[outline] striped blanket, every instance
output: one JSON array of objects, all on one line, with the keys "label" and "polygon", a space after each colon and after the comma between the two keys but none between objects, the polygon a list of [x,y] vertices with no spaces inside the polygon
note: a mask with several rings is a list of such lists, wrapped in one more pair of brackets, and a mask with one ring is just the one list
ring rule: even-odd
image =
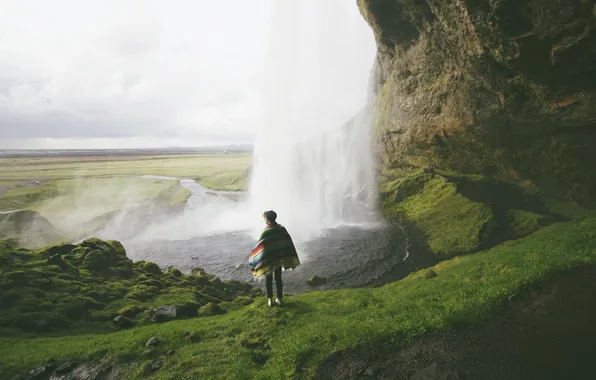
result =
[{"label": "striped blanket", "polygon": [[258,242],[253,249],[249,259],[249,264],[254,277],[257,279],[261,278],[267,274],[273,272],[275,268],[282,267],[286,270],[295,269],[300,263],[293,241],[285,227],[279,224],[268,224],[261,234]]}]

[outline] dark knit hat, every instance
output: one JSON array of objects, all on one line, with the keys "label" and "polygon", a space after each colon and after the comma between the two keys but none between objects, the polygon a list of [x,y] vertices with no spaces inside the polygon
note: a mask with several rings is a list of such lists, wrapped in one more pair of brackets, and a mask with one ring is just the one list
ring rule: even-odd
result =
[{"label": "dark knit hat", "polygon": [[276,222],[277,215],[275,211],[271,210],[267,211],[265,211],[263,215],[267,218],[269,222],[274,223]]}]

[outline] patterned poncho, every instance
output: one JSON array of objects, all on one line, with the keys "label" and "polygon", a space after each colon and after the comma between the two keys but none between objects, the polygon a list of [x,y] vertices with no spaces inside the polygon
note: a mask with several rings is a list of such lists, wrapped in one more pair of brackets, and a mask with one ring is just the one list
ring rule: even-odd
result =
[{"label": "patterned poncho", "polygon": [[254,277],[258,279],[267,274],[273,272],[275,268],[282,267],[286,270],[293,269],[300,265],[300,262],[292,239],[286,229],[281,224],[268,224],[261,234],[258,242],[251,252],[249,263]]}]

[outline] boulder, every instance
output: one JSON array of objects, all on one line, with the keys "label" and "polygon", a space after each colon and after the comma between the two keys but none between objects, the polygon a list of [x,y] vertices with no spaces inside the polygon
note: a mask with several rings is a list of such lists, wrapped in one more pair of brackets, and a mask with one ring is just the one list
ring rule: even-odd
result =
[{"label": "boulder", "polygon": [[151,310],[150,317],[153,322],[163,322],[177,319],[177,306],[161,306]]}]

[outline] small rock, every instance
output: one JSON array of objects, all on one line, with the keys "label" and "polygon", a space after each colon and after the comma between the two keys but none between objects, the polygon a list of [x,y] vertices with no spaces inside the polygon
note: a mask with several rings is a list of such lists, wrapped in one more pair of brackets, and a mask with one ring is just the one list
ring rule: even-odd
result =
[{"label": "small rock", "polygon": [[123,329],[128,328],[133,326],[133,321],[126,317],[122,316],[118,316],[113,319],[114,326],[115,324],[118,329]]},{"label": "small rock", "polygon": [[160,369],[162,366],[162,362],[158,360],[156,360],[151,362],[150,367],[152,371],[156,371]]},{"label": "small rock", "polygon": [[167,351],[166,355],[168,356],[172,356],[175,352],[175,350],[173,349],[171,349]]},{"label": "small rock", "polygon": [[30,371],[29,376],[30,374],[30,379],[39,379],[43,378],[47,371],[47,368],[44,366],[40,366]]},{"label": "small rock", "polygon": [[177,315],[177,310],[176,306],[161,306],[154,309],[150,311],[151,320],[154,322],[163,322],[176,319]]},{"label": "small rock", "polygon": [[327,283],[327,278],[316,276],[310,278],[306,281],[308,285],[315,286],[323,285]]},{"label": "small rock", "polygon": [[67,373],[71,371],[76,367],[76,363],[72,362],[67,362],[59,367],[56,371],[57,376],[58,375],[62,375]]},{"label": "small rock", "polygon": [[45,363],[42,365],[31,370],[29,374],[29,379],[32,380],[37,379],[41,379],[47,377],[47,374],[52,371],[55,367],[56,366],[54,362],[50,361],[50,362]]},{"label": "small rock", "polygon": [[157,337],[153,337],[149,339],[146,344],[146,347],[153,346],[157,345],[159,343],[159,339]]}]

